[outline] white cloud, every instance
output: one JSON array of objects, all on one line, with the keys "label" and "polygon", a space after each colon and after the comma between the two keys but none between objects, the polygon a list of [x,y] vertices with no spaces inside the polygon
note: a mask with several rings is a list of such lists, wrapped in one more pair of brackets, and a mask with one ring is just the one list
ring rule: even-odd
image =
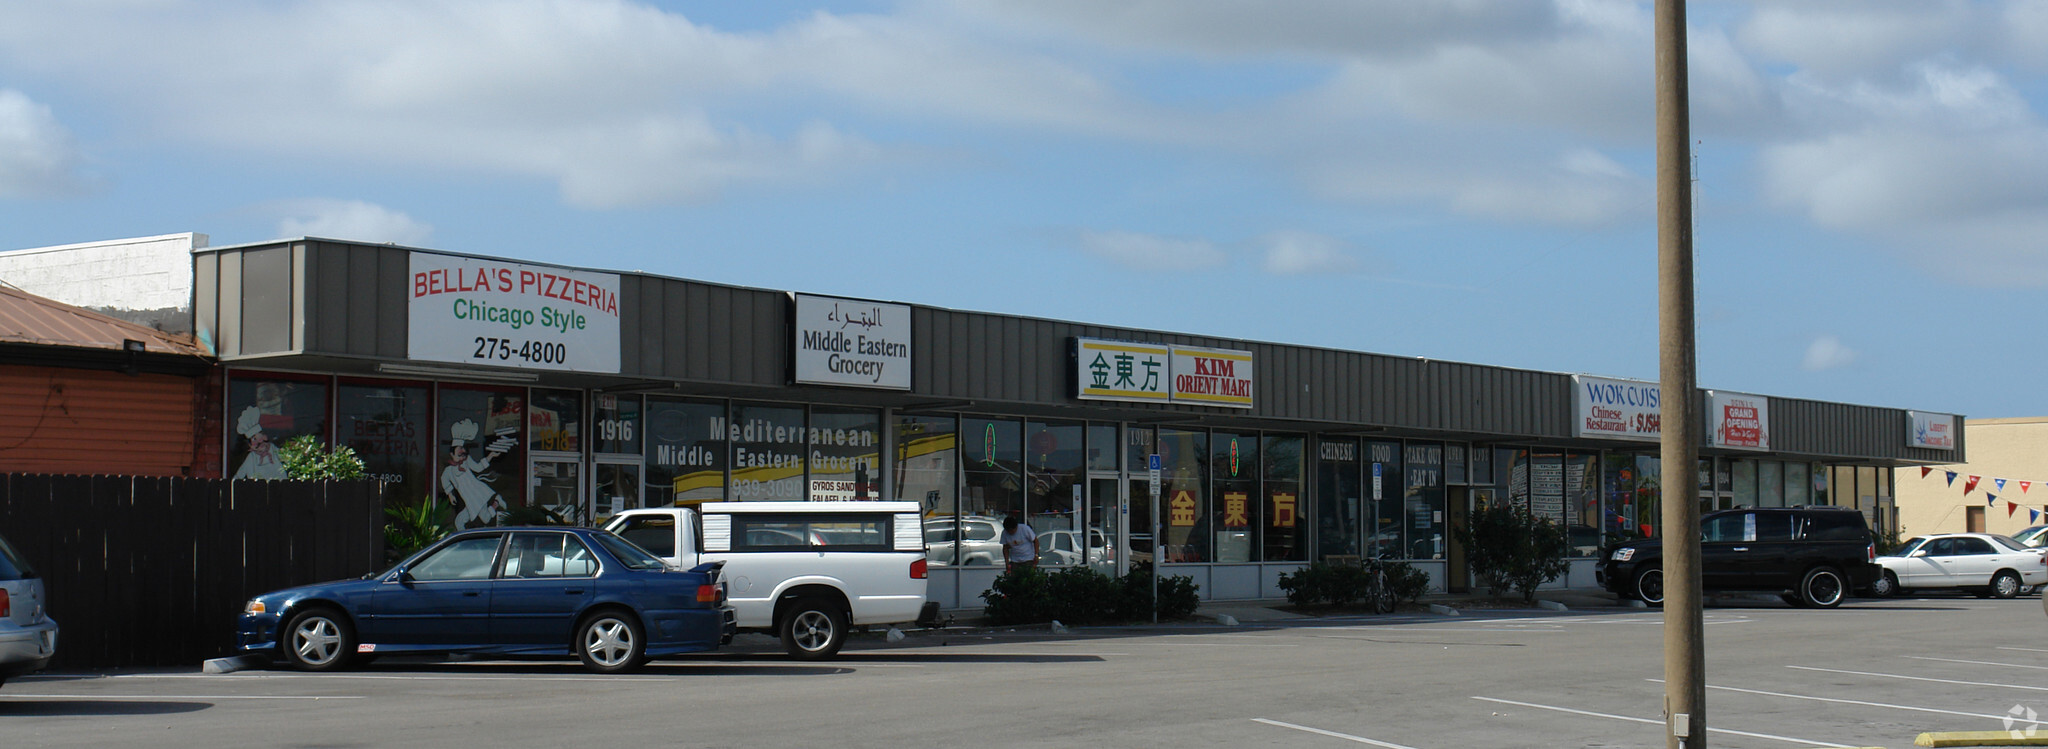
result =
[{"label": "white cloud", "polygon": [[1161,272],[1202,270],[1222,266],[1227,260],[1227,254],[1207,240],[1175,238],[1125,231],[1103,231],[1083,230],[1079,236],[1079,246],[1086,252],[1138,270]]},{"label": "white cloud", "polygon": [[0,197],[25,198],[58,196],[73,193],[87,186],[88,181],[81,172],[82,160],[73,137],[56,119],[49,107],[36,102],[17,90],[0,89]]},{"label": "white cloud", "polygon": [[432,233],[431,225],[418,221],[403,213],[362,201],[327,199],[302,199],[271,204],[268,209],[282,215],[278,224],[278,236],[293,237],[305,236],[368,242],[379,242],[410,246],[424,246]]},{"label": "white cloud", "polygon": [[1263,249],[1263,267],[1266,272],[1281,275],[1313,275],[1354,273],[1362,267],[1359,260],[1347,252],[1342,242],[1333,238],[1315,233],[1296,231],[1281,231],[1264,236],[1254,243]]},{"label": "white cloud", "polygon": [[1856,360],[1858,353],[1844,344],[1834,335],[1823,335],[1815,340],[1809,345],[1802,363],[1802,369],[1806,371],[1821,371],[1848,366]]}]

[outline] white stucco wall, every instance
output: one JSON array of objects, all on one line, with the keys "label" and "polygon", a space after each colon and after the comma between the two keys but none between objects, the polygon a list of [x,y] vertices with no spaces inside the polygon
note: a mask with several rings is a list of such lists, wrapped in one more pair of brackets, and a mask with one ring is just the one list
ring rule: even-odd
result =
[{"label": "white stucco wall", "polygon": [[[2009,534],[2029,526],[2029,510],[2048,510],[2048,417],[1971,419],[1963,424],[1968,463],[1936,466],[1924,478],[1917,466],[1895,469],[1897,504],[1902,538],[1919,534],[1964,531],[1970,507],[1984,510],[1986,532]],[[1965,495],[1964,489],[1969,475],[1981,477],[1976,487]],[[1952,486],[1945,475],[1949,470],[1959,474]],[[2007,479],[2004,489],[1997,488],[1993,479]],[[1999,498],[1994,507],[1986,504],[1993,493]],[[2009,515],[2008,500],[2018,506]],[[2023,491],[2017,483],[2029,482],[2029,488]]]},{"label": "white stucco wall", "polygon": [[183,233],[0,252],[0,280],[31,294],[82,307],[121,310],[190,310],[192,287],[192,249],[207,247],[208,236],[200,233]]}]

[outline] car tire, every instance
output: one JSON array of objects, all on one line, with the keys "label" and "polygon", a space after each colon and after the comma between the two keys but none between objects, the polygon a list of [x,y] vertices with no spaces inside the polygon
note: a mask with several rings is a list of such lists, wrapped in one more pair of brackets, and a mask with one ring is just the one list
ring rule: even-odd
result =
[{"label": "car tire", "polygon": [[1664,579],[1660,566],[1645,568],[1638,572],[1635,578],[1634,587],[1635,597],[1650,606],[1661,606],[1664,602],[1665,596]]},{"label": "car tire", "polygon": [[1797,594],[1802,604],[1812,608],[1831,608],[1839,606],[1846,597],[1848,587],[1845,579],[1835,568],[1822,566],[1808,571],[1801,581]]},{"label": "car tire", "polygon": [[1902,594],[1899,583],[1893,571],[1885,570],[1871,586],[1873,597],[1882,598],[1892,597]]},{"label": "car tire", "polygon": [[787,611],[780,624],[780,637],[788,654],[801,660],[818,660],[832,657],[842,648],[847,635],[847,617],[839,608],[818,597],[799,598]]},{"label": "car tire", "polygon": [[352,625],[346,616],[333,608],[319,606],[303,610],[292,616],[281,633],[280,648],[289,663],[296,669],[307,671],[332,671],[339,670],[349,665],[358,647]]},{"label": "car tire", "polygon": [[606,609],[586,616],[577,627],[573,646],[585,668],[593,672],[610,674],[628,672],[638,668],[644,662],[646,646],[644,631],[636,615],[616,609]]},{"label": "car tire", "polygon": [[1993,576],[1989,590],[1990,594],[1994,597],[2002,599],[2016,598],[2023,586],[2018,576],[2010,570],[2001,570]]}]

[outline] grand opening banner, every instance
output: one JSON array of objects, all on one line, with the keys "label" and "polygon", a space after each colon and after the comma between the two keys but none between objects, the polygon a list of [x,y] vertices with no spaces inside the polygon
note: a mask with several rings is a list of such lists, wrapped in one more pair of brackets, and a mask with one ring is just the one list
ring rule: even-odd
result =
[{"label": "grand opening banner", "polygon": [[410,252],[410,277],[408,358],[412,360],[539,369],[615,373],[620,370],[620,281],[617,275],[460,256]]}]

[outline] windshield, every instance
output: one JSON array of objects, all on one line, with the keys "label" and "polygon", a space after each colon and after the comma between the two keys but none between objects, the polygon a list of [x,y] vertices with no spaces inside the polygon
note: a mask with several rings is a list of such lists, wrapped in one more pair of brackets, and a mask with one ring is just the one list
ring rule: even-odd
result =
[{"label": "windshield", "polygon": [[25,559],[12,548],[4,538],[0,538],[0,580],[14,580],[35,578],[36,575]]},{"label": "windshield", "polygon": [[2012,551],[2024,551],[2028,550],[2026,546],[2015,540],[2001,535],[1987,535],[1994,543]]},{"label": "windshield", "polygon": [[660,570],[665,568],[665,563],[659,558],[626,540],[608,532],[597,532],[590,535],[594,539],[629,569],[638,570]]},{"label": "windshield", "polygon": [[1897,549],[1886,556],[1897,556],[1901,557],[1908,556],[1916,549],[1926,541],[1925,537],[1912,537],[1902,543]]}]

